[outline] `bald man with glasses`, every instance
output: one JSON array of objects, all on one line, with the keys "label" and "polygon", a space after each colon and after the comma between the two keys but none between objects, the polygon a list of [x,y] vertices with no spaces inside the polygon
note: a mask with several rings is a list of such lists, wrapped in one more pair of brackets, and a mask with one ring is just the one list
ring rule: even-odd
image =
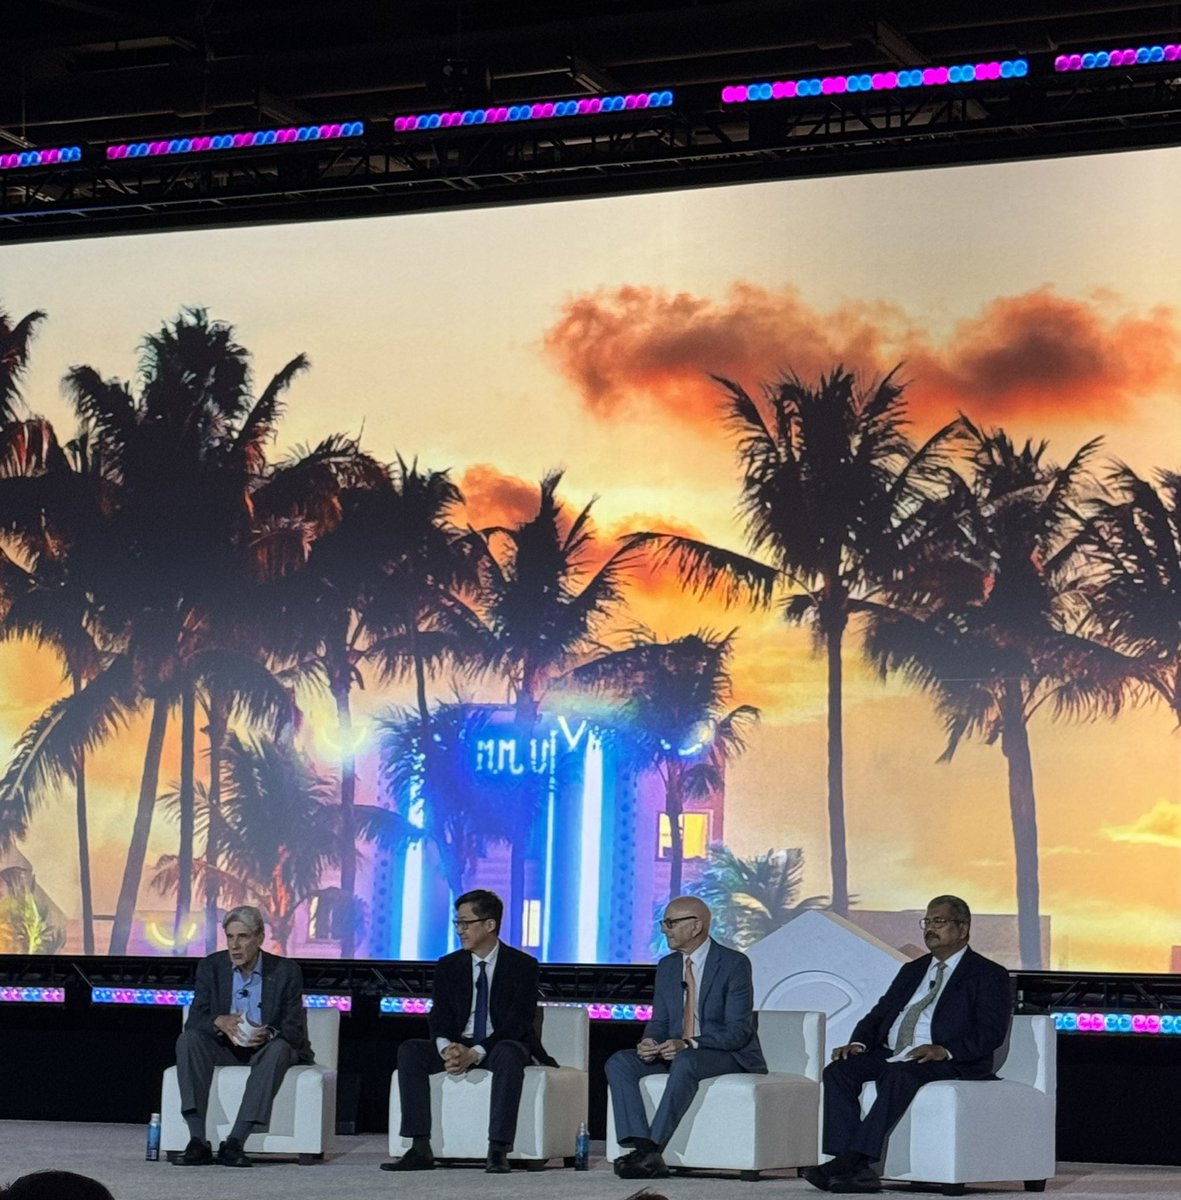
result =
[{"label": "bald man with glasses", "polygon": [[[855,1027],[850,1043],[834,1049],[824,1073],[823,1151],[833,1157],[826,1164],[801,1170],[801,1176],[818,1189],[840,1193],[870,1193],[882,1190],[873,1166],[884,1154],[886,1138],[922,1086],[937,1079],[993,1079],[993,1058],[1007,1036],[1013,1006],[1008,970],[969,948],[971,914],[967,903],[952,895],[934,897],[920,922],[929,954],[903,965],[885,994]],[[860,1090],[869,1081],[876,1082],[876,1100],[863,1119],[860,1109]]]},{"label": "bald man with glasses", "polygon": [[[606,1067],[614,1113],[617,1140],[631,1151],[615,1162],[615,1173],[622,1178],[661,1178],[670,1174],[661,1154],[691,1104],[702,1079],[739,1072],[766,1073],[767,1069],[758,1038],[754,1013],[751,965],[745,955],[713,940],[709,935],[711,913],[698,897],[682,896],[670,901],[661,923],[671,952],[657,966],[652,1018],[645,1027],[644,1036],[634,1049],[619,1051],[608,1060]],[[664,1072],[670,1077],[652,1122],[647,1119],[639,1085],[644,1076]]]}]

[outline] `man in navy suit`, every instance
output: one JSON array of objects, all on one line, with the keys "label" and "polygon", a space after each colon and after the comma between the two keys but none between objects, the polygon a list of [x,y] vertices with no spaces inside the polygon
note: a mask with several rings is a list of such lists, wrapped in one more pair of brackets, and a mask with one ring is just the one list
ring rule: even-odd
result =
[{"label": "man in navy suit", "polygon": [[248,1167],[253,1164],[242,1148],[252,1130],[267,1127],[274,1098],[290,1065],[313,1062],[302,1001],[303,976],[297,963],[261,951],[266,929],[260,911],[251,905],[233,908],[223,920],[227,949],[204,958],[197,969],[193,1004],[177,1044],[178,1080],[182,1111],[191,1135],[187,1147],[174,1162],[187,1166],[211,1164],[215,1158],[205,1135],[209,1090],[216,1064],[249,1064],[250,1073],[236,1119],[228,1137],[220,1145],[215,1160],[223,1166]]},{"label": "man in navy suit", "polygon": [[411,1139],[411,1149],[397,1161],[381,1164],[382,1170],[413,1171],[434,1169],[435,1161],[431,1144],[430,1076],[444,1071],[457,1076],[477,1066],[492,1073],[486,1171],[506,1174],[510,1169],[507,1155],[514,1141],[525,1068],[533,1059],[543,1065],[556,1065],[540,1045],[534,1027],[537,1010],[539,967],[536,959],[498,940],[504,902],[494,892],[476,889],[457,898],[455,925],[462,948],[440,959],[435,970],[432,1008],[429,1019],[431,1038],[403,1041],[398,1050],[398,1080],[401,1108],[400,1136]]},{"label": "man in navy suit", "polygon": [[[956,896],[939,896],[931,901],[921,922],[929,954],[904,965],[877,1004],[856,1026],[849,1044],[836,1048],[824,1073],[823,1152],[834,1157],[827,1163],[800,1172],[808,1182],[822,1190],[844,1193],[880,1192],[880,1180],[870,1165],[881,1159],[888,1134],[924,1084],[941,1079],[992,1079],[994,1054],[1007,1037],[1012,1010],[1010,979],[1006,969],[968,948],[971,917],[968,905]],[[864,1083],[875,1081],[878,1095],[868,1114],[861,1118],[859,1095]]]},{"label": "man in navy suit", "polygon": [[[758,1038],[754,1014],[751,966],[746,956],[709,938],[711,913],[698,897],[682,896],[669,902],[662,924],[671,953],[660,960],[656,974],[653,1014],[636,1049],[619,1051],[606,1064],[618,1141],[632,1150],[615,1162],[615,1173],[622,1178],[658,1178],[669,1174],[662,1152],[689,1107],[701,1081],[719,1075],[740,1072],[766,1073],[767,1069]],[[646,1075],[667,1072],[669,1081],[651,1123],[647,1121],[639,1083]]]}]

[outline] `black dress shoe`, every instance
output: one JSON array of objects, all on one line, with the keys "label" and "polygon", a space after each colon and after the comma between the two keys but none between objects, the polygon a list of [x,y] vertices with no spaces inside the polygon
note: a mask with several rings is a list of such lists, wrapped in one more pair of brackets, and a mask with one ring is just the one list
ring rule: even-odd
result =
[{"label": "black dress shoe", "polygon": [[209,1142],[194,1135],[189,1141],[185,1149],[174,1161],[175,1165],[190,1166],[213,1164],[214,1159],[213,1152]]},{"label": "black dress shoe", "polygon": [[671,1174],[659,1151],[644,1150],[627,1156],[616,1163],[616,1173],[621,1179],[643,1179],[666,1178]]},{"label": "black dress shoe", "polygon": [[882,1189],[880,1178],[867,1165],[850,1174],[841,1175],[832,1179],[828,1190],[840,1194],[860,1194],[879,1193]]},{"label": "black dress shoe", "polygon": [[253,1167],[253,1162],[245,1153],[241,1142],[237,1139],[230,1137],[221,1143],[217,1152],[216,1160],[219,1165],[234,1167]]},{"label": "black dress shoe", "polygon": [[380,1164],[380,1169],[387,1171],[423,1171],[435,1169],[436,1163],[432,1150],[423,1150],[412,1147],[407,1153],[397,1160]]},{"label": "black dress shoe", "polygon": [[622,1170],[626,1164],[630,1164],[634,1165],[647,1151],[639,1148],[633,1148],[629,1152],[618,1157],[614,1160],[613,1169],[616,1176],[620,1176]]},{"label": "black dress shoe", "polygon": [[826,1164],[808,1167],[799,1169],[799,1176],[817,1189],[827,1191],[831,1189],[834,1177]]},{"label": "black dress shoe", "polygon": [[487,1154],[485,1172],[492,1174],[506,1174],[512,1172],[506,1149],[490,1147]]}]

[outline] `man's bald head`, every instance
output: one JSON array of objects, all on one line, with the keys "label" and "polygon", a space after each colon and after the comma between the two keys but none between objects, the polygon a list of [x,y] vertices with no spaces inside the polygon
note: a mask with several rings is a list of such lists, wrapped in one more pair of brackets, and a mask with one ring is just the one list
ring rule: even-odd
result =
[{"label": "man's bald head", "polygon": [[699,897],[686,895],[673,898],[666,908],[662,925],[670,949],[687,954],[691,953],[708,938],[711,919],[710,910]]}]

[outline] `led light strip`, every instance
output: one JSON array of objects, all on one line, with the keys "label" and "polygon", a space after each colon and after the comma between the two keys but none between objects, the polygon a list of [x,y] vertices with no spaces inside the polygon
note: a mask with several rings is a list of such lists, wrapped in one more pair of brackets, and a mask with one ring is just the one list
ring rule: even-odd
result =
[{"label": "led light strip", "polygon": [[65,1002],[65,989],[60,987],[14,986],[0,987],[0,1003],[37,1003],[60,1004]]},{"label": "led light strip", "polygon": [[1056,72],[1070,72],[1074,71],[1125,67],[1177,61],[1181,55],[1181,44],[1158,45],[1129,49],[1119,49],[1095,51],[1060,55],[1055,59],[1054,66]]},{"label": "led light strip", "polygon": [[1124,1012],[1092,1012],[1076,1010],[1066,1010],[1052,1013],[1056,1030],[1067,1033],[1090,1033],[1156,1035],[1181,1035],[1181,1014],[1140,1013]]},{"label": "led light strip", "polygon": [[130,158],[180,155],[212,151],[252,148],[263,146],[310,142],[363,136],[365,129],[363,121],[347,122],[211,135],[108,145],[105,152],[107,160],[118,160]]},{"label": "led light strip", "polygon": [[79,162],[82,156],[81,146],[68,146],[64,147],[22,151],[0,155],[0,170],[6,170],[37,166]]},{"label": "led light strip", "polygon": [[729,104],[829,95],[888,91],[960,84],[1001,79],[1017,79],[1026,77],[1029,67],[1026,59],[1015,59],[968,64],[808,78],[797,80],[728,85],[722,89],[722,102]]},{"label": "led light strip", "polygon": [[[652,1006],[597,1003],[584,1004],[579,1002],[542,1002],[542,1007],[581,1007],[586,1009],[591,1020],[609,1021],[649,1021],[652,1016]],[[406,1015],[425,1015],[431,1011],[433,1001],[429,998],[384,996],[380,1000],[380,1010],[383,1014]]]},{"label": "led light strip", "polygon": [[399,133],[458,127],[507,123],[669,107],[673,104],[673,93],[667,90],[602,97],[587,97],[582,99],[401,116],[394,119],[394,131]]},{"label": "led light strip", "polygon": [[[193,1003],[195,992],[191,989],[147,989],[91,987],[91,1003],[98,1004],[183,1007]],[[352,1011],[352,996],[344,994],[304,994],[302,1005],[306,1008],[338,1008],[342,1013]]]}]

